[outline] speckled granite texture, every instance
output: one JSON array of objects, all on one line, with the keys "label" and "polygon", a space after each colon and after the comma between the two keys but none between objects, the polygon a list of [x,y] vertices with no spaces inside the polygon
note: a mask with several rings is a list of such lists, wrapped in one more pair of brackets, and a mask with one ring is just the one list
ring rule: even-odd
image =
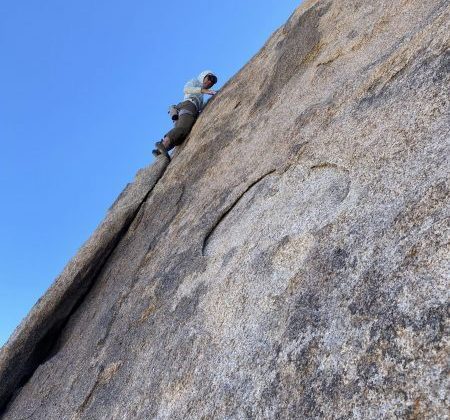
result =
[{"label": "speckled granite texture", "polygon": [[0,354],[0,397],[4,419],[444,419],[448,414],[449,162],[450,6],[449,0],[326,0],[304,2],[247,65],[213,98],[170,164],[162,158],[141,173],[110,211],[113,229],[102,225],[14,334]]}]

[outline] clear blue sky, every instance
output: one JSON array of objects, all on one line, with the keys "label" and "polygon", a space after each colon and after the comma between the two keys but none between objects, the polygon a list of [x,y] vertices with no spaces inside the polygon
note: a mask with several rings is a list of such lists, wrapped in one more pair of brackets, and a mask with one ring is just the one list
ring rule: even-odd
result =
[{"label": "clear blue sky", "polygon": [[218,89],[258,51],[273,32],[285,22],[301,1],[283,0],[173,1],[67,0],[1,0],[0,5],[0,176],[1,186],[0,229],[0,345],[4,344],[14,329],[103,219],[108,208],[139,169],[152,161],[151,151],[153,143],[172,126],[166,112],[167,106],[180,100],[184,83],[206,69],[213,69],[219,76]]}]

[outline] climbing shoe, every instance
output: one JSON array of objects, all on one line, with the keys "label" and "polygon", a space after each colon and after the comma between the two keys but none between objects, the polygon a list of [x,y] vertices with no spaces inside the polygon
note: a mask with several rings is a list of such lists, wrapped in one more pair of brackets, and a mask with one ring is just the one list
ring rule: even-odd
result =
[{"label": "climbing shoe", "polygon": [[170,156],[168,152],[161,141],[158,142],[157,141],[155,145],[157,150],[160,154],[162,154],[167,158],[170,160]]},{"label": "climbing shoe", "polygon": [[155,157],[158,157],[161,153],[159,150],[155,149],[154,150],[153,148],[152,153]]}]

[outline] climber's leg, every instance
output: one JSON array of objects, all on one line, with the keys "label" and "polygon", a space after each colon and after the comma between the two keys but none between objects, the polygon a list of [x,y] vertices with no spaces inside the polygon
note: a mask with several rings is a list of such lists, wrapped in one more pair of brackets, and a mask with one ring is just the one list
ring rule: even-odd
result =
[{"label": "climber's leg", "polygon": [[197,110],[194,104],[190,101],[186,101],[176,106],[180,109],[179,118],[175,123],[175,127],[165,135],[162,141],[156,143],[155,150],[152,151],[153,155],[158,156],[162,154],[168,158],[170,158],[168,152],[174,147],[179,145],[183,142],[190,132],[198,114]]},{"label": "climber's leg", "polygon": [[191,101],[185,101],[177,105],[180,110],[178,119],[175,124],[175,127],[171,130],[164,136],[168,138],[168,142],[164,141],[164,144],[169,150],[176,146],[180,145],[185,139],[188,135],[192,128],[194,124],[198,114],[197,110],[195,106]]},{"label": "climber's leg", "polygon": [[172,140],[171,142],[171,138],[166,135],[163,139],[162,142],[163,145],[167,151],[171,150],[174,146]]},{"label": "climber's leg", "polygon": [[[157,148],[153,150],[152,149],[152,154],[157,157],[161,154],[163,154],[167,157],[168,157],[168,153],[167,152],[173,147],[170,138],[166,135],[160,142],[156,142],[155,147]],[[163,151],[164,148],[164,153]]]},{"label": "climber's leg", "polygon": [[164,145],[166,144],[170,145],[170,140],[168,137],[164,137],[164,138],[162,141],[158,142],[157,141],[155,145],[156,147],[157,154],[161,154],[170,159],[170,156],[168,152],[169,148]]}]

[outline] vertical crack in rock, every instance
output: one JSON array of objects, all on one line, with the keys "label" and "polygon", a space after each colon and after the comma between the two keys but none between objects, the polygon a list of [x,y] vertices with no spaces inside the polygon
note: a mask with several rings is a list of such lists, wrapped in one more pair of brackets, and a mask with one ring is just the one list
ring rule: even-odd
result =
[{"label": "vertical crack in rock", "polygon": [[95,381],[86,397],[84,399],[82,403],[75,412],[71,419],[72,420],[76,420],[82,418],[85,411],[89,406],[93,398],[94,394],[99,387],[107,385],[121,367],[123,363],[122,361],[116,361],[118,362],[111,363],[107,366],[102,366],[99,372]]},{"label": "vertical crack in rock", "polygon": [[202,249],[202,256],[205,256],[205,251],[208,244],[209,239],[221,223],[231,211],[240,201],[245,195],[248,192],[256,185],[268,176],[276,172],[276,170],[274,169],[263,175],[256,180],[247,187],[237,198],[224,212],[218,219],[210,229],[207,233],[203,242]]},{"label": "vertical crack in rock", "polygon": [[[150,184],[144,196],[136,203],[136,191],[133,191],[133,184],[129,184],[110,208],[110,212],[105,221],[92,236],[90,240],[99,242],[93,245],[88,242],[77,254],[82,261],[81,265],[70,280],[70,267],[68,271],[68,284],[51,309],[42,308],[42,314],[36,309],[37,315],[30,322],[31,326],[27,324],[28,317],[18,329],[17,336],[26,329],[32,329],[20,343],[20,337],[15,340],[19,342],[14,349],[14,343],[9,346],[9,342],[3,347],[0,356],[0,415],[2,415],[8,405],[15,397],[16,391],[25,385],[39,366],[47,361],[58,352],[58,339],[61,332],[91,291],[95,284],[99,274],[139,213],[142,207],[163,175],[167,166],[167,162],[160,163],[156,162],[150,169],[151,173],[142,172],[137,174],[136,189],[144,188],[142,179],[150,176]],[[115,226],[112,215],[115,211],[121,225],[117,232],[112,234],[107,230],[113,230]],[[84,248],[90,249],[92,254],[87,261],[82,260]],[[120,199],[124,200],[132,210],[127,212],[128,206],[125,210],[120,208]],[[102,246],[101,240],[102,234],[106,236],[106,245]],[[58,280],[52,287],[58,289]],[[60,282],[65,283],[63,278]],[[127,193],[129,198],[127,203]]]}]

